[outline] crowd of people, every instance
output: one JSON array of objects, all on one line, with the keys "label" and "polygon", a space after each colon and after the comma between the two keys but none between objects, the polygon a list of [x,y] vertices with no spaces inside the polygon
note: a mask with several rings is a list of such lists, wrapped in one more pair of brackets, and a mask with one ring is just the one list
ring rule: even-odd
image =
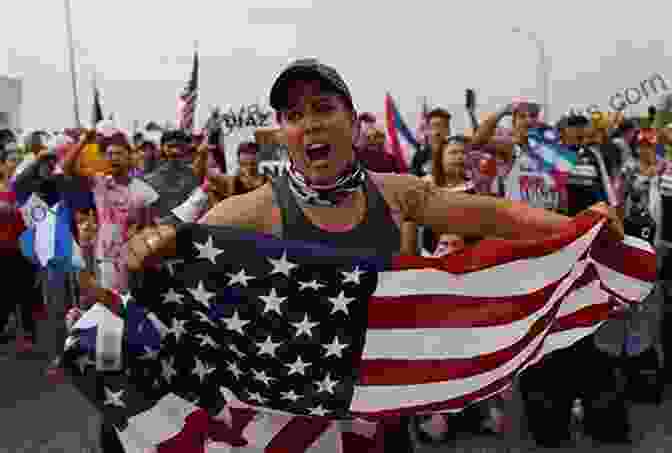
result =
[{"label": "crowd of people", "polygon": [[[69,328],[97,301],[120,314],[122,297],[135,285],[142,285],[142,269],[174,254],[175,226],[182,222],[240,226],[279,237],[327,243],[337,247],[374,249],[380,252],[441,257],[469,247],[486,238],[545,238],[578,213],[591,208],[608,217],[613,231],[639,237],[656,248],[660,263],[659,282],[640,310],[627,310],[569,348],[555,351],[524,373],[517,383],[525,411],[527,428],[537,445],[548,447],[572,445],[574,420],[580,417],[585,434],[602,443],[633,442],[628,412],[632,403],[661,404],[664,384],[672,376],[670,362],[660,360],[660,350],[672,355],[669,318],[664,309],[668,289],[665,208],[666,177],[672,169],[666,148],[672,146],[672,124],[666,124],[668,106],[662,104],[639,119],[604,113],[564,115],[556,124],[543,123],[541,106],[532,102],[514,102],[478,121],[472,91],[465,105],[473,127],[455,135],[451,113],[439,106],[428,112],[420,149],[407,151],[408,159],[391,149],[389,138],[376,115],[357,112],[347,85],[334,69],[312,59],[296,61],[282,72],[271,89],[270,100],[290,158],[285,170],[275,178],[259,173],[260,144],[250,141],[237,146],[237,172],[229,172],[217,129],[189,131],[175,129],[131,133],[103,124],[95,129],[67,129],[58,134],[30,133],[22,141],[10,130],[0,132],[0,194],[2,259],[14,278],[6,282],[12,295],[0,305],[0,324],[5,342],[15,339],[18,353],[25,354],[34,350],[38,335],[49,338],[49,362],[45,370],[54,383],[64,382],[60,356]],[[387,428],[385,452],[410,447],[409,432],[414,432],[420,443],[447,443],[463,432],[498,435],[510,427],[505,396],[499,396],[458,413],[407,417]],[[30,208],[36,199],[50,207],[63,203],[73,212],[71,231],[83,254],[86,269],[57,274],[22,249],[20,235],[36,221]],[[576,154],[576,163],[563,188],[527,167],[530,133],[558,133],[560,145]],[[124,451],[111,426],[103,421],[101,444],[106,452]],[[56,331],[37,332],[35,320],[43,316],[61,320]],[[564,372],[578,362],[590,369],[581,375]],[[21,329],[9,329],[12,316]],[[499,126],[509,116],[511,129]]]}]

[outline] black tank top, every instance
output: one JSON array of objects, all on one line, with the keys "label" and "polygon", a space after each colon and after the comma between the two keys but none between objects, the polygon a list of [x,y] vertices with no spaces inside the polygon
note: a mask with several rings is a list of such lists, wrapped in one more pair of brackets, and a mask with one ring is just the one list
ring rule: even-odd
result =
[{"label": "black tank top", "polygon": [[390,209],[379,190],[367,174],[365,189],[365,193],[367,204],[367,211],[362,222],[349,231],[343,232],[332,232],[323,230],[316,226],[306,217],[296,201],[289,187],[288,176],[284,174],[272,180],[275,202],[281,211],[282,219],[282,231],[275,231],[276,236],[289,240],[298,240],[323,243],[338,248],[350,248],[365,249],[376,254],[395,254],[399,253],[401,246],[400,230],[393,219]]}]

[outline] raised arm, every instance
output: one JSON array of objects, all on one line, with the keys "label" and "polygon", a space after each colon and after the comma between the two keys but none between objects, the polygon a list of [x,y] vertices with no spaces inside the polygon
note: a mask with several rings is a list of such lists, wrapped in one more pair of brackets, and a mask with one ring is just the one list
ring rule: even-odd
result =
[{"label": "raised arm", "polygon": [[87,174],[79,174],[76,164],[81,152],[87,145],[92,143],[96,135],[96,130],[87,130],[81,135],[80,140],[66,155],[63,162],[63,173],[67,176],[94,176]]},{"label": "raised arm", "polygon": [[[504,239],[541,239],[563,230],[570,218],[550,211],[530,207],[526,204],[498,198],[457,193],[436,187],[421,179],[405,175],[394,175],[397,180],[391,183],[398,186],[391,189],[396,193],[398,203],[407,220],[429,226],[437,233],[454,234],[465,236],[477,236],[496,237]],[[622,225],[617,218],[616,213],[601,207],[600,212],[608,216],[613,223],[612,227],[622,239]]]},{"label": "raised arm", "polygon": [[472,144],[476,146],[481,146],[487,144],[495,134],[499,121],[505,117],[511,115],[513,108],[512,104],[509,104],[497,112],[490,114],[478,127],[474,132],[472,140]]}]

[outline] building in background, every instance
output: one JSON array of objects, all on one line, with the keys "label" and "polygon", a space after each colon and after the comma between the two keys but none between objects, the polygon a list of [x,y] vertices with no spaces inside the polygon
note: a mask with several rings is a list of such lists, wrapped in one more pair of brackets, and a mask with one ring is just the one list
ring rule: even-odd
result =
[{"label": "building in background", "polygon": [[23,79],[6,76],[0,76],[0,128],[8,128],[16,131],[21,129],[22,82]]}]

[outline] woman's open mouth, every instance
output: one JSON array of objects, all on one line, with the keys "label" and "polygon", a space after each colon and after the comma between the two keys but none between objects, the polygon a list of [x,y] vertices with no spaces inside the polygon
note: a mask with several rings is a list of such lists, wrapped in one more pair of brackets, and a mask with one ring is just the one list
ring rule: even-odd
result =
[{"label": "woman's open mouth", "polygon": [[306,154],[308,158],[312,162],[314,162],[328,159],[333,149],[331,145],[327,144],[312,144],[306,146]]}]

